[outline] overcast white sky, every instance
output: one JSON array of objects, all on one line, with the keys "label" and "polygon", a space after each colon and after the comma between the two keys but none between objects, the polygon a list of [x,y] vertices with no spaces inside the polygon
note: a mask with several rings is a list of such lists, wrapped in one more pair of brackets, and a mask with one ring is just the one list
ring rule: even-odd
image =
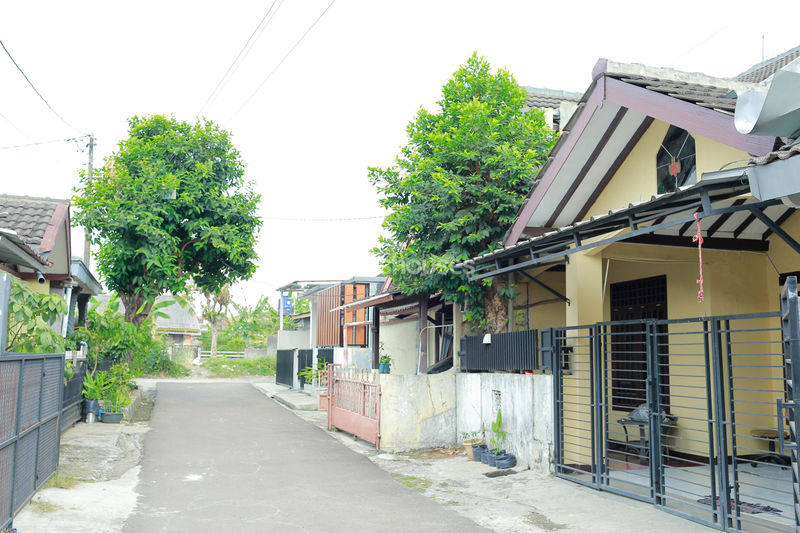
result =
[{"label": "overcast white sky", "polygon": [[[258,244],[260,269],[236,294],[250,302],[295,279],[333,279],[376,274],[380,267],[368,250],[377,243],[381,220],[307,222],[298,219],[338,219],[382,215],[367,177],[367,167],[390,165],[405,139],[405,127],[420,106],[432,107],[449,75],[476,50],[495,66],[508,68],[522,85],[583,92],[588,86],[592,67],[599,57],[730,77],[762,60],[762,34],[767,59],[800,44],[796,20],[751,2],[642,2],[424,1],[338,0],[234,120],[230,119],[309,26],[329,4],[330,0],[277,0],[275,16],[205,115],[230,130],[247,166],[247,175],[262,196],[261,215],[266,219]],[[0,49],[0,147],[56,139],[92,132],[97,138],[96,165],[125,137],[127,117],[136,114],[170,114],[192,121],[273,1],[67,1],[5,2],[0,9],[0,38],[36,87],[62,117],[80,131],[67,127],[39,99]],[[74,143],[54,143],[30,148],[0,149],[0,193],[68,198],[87,157]]]}]

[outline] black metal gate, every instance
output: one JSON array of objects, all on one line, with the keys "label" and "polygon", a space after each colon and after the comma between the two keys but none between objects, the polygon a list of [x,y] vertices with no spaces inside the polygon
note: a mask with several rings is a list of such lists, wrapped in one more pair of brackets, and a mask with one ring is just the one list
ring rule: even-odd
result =
[{"label": "black metal gate", "polygon": [[73,378],[64,380],[61,407],[60,430],[63,432],[81,419],[82,414],[83,394],[83,382],[86,372],[86,361],[82,360],[73,364]]},{"label": "black metal gate", "polygon": [[297,352],[298,369],[298,373],[300,388],[303,389],[306,382],[305,377],[299,374],[306,368],[312,366],[313,360],[313,349],[298,349]]},{"label": "black metal gate", "polygon": [[277,350],[276,359],[276,383],[292,387],[294,378],[294,368],[295,350]]},{"label": "black metal gate", "polygon": [[[542,354],[552,352],[555,394],[556,475],[590,486],[651,502],[657,507],[718,529],[733,531],[797,531],[797,462],[782,454],[785,429],[781,410],[785,383],[791,388],[793,367],[784,375],[784,337],[800,359],[800,334],[798,320],[786,318],[783,336],[780,312],[677,320],[649,319],[600,323],[582,327],[556,328],[542,332]],[[789,403],[788,442],[796,443],[793,422],[796,403]],[[793,308],[797,314],[796,284]],[[787,334],[790,323],[798,330]],[[785,306],[792,306],[784,293]]]},{"label": "black metal gate", "polygon": [[14,516],[28,500],[54,473],[58,463],[60,434],[59,427],[63,373],[63,354],[0,354],[0,532],[10,524]]}]

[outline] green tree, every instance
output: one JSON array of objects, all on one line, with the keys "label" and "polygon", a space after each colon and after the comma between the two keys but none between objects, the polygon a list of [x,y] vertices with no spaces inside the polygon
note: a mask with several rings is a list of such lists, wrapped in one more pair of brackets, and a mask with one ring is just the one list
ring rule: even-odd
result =
[{"label": "green tree", "polygon": [[381,195],[380,204],[390,211],[383,225],[387,233],[373,251],[380,258],[385,274],[390,275],[403,293],[409,294],[442,292],[447,300],[468,303],[466,318],[476,327],[499,332],[508,321],[505,298],[513,296],[513,289],[498,282],[469,283],[465,272],[455,271],[454,264],[498,247],[556,138],[556,134],[547,126],[543,112],[525,108],[526,92],[507,70],[500,69],[494,75],[487,60],[474,53],[443,87],[441,100],[435,113],[421,108],[407,129],[408,141],[391,168],[369,168],[369,178]]},{"label": "green tree", "polygon": [[211,357],[217,357],[217,350],[218,330],[228,322],[229,314],[228,309],[232,301],[229,288],[230,287],[226,286],[218,291],[213,293],[209,291],[204,292],[205,301],[202,308],[202,317],[208,325],[211,333],[210,352]]},{"label": "green tree", "polygon": [[67,310],[65,301],[56,294],[37,294],[23,283],[12,279],[9,301],[9,309],[6,351],[29,353],[33,352],[44,353],[60,352],[64,350],[66,342],[64,338],[54,331],[51,327],[61,316],[66,314]]},{"label": "green tree", "polygon": [[255,239],[261,221],[256,212],[259,198],[244,179],[244,166],[239,154],[230,142],[230,134],[209,121],[199,121],[194,125],[168,117],[155,115],[147,117],[134,117],[129,120],[129,137],[120,143],[116,152],[106,160],[106,164],[92,175],[82,173],[74,201],[78,211],[74,220],[90,230],[92,243],[99,246],[98,267],[108,288],[117,292],[125,307],[125,320],[138,326],[146,319],[157,296],[166,292],[184,294],[190,281],[202,291],[216,292],[235,281],[249,278],[255,270]]}]

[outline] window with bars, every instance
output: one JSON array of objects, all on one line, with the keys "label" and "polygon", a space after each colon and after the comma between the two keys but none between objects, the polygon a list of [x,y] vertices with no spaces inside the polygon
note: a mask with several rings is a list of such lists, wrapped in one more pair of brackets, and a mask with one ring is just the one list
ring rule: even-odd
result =
[{"label": "window with bars", "polygon": [[[653,277],[612,284],[610,288],[611,310],[611,319],[615,322],[629,322],[621,324],[614,324],[611,328],[611,369],[612,373],[611,394],[611,403],[614,409],[626,411],[630,411],[646,400],[646,385],[648,376],[647,357],[647,330],[646,319],[667,319],[667,299],[666,276]],[[661,376],[662,388],[660,402],[664,405],[668,405],[668,355],[665,343],[659,342],[659,368],[664,370]],[[659,325],[657,332],[666,334],[666,325]]]}]

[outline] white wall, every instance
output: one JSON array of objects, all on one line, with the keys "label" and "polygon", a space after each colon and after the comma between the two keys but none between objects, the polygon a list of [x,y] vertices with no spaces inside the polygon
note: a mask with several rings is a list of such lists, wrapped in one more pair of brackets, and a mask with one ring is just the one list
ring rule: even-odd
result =
[{"label": "white wall", "polygon": [[309,336],[307,331],[290,331],[284,330],[277,333],[277,350],[292,349],[306,349],[310,347],[309,340]]},{"label": "white wall", "polygon": [[492,434],[491,425],[496,418],[497,410],[495,391],[499,392],[499,406],[502,411],[503,429],[507,434],[502,448],[516,455],[519,467],[545,472],[551,472],[553,445],[553,391],[551,375],[492,373],[457,373],[456,377],[456,402],[457,408],[456,429],[460,440],[463,433],[482,432],[488,445]]},{"label": "white wall", "polygon": [[456,445],[458,441],[456,430],[456,381],[454,371],[431,375],[381,374],[381,413],[380,428],[381,436],[380,449],[390,451],[403,451]]},{"label": "white wall", "polygon": [[413,319],[405,321],[381,324],[380,329],[380,341],[383,345],[383,351],[391,357],[391,373],[397,375],[411,375],[417,373],[417,345],[416,341],[417,329],[417,321]]}]

